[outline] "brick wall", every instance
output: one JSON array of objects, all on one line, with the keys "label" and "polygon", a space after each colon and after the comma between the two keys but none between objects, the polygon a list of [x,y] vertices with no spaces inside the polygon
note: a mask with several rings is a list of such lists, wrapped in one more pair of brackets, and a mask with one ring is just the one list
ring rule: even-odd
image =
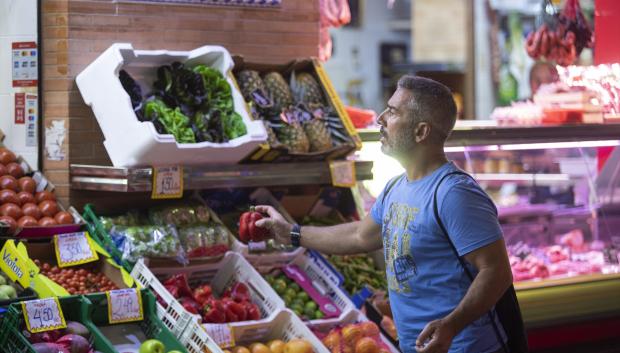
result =
[{"label": "brick wall", "polygon": [[156,49],[187,50],[208,44],[225,46],[232,54],[239,54],[252,61],[275,63],[285,62],[298,57],[316,56],[318,52],[318,30],[319,24],[318,1],[304,0],[284,0],[281,9],[259,9],[207,6],[143,4],[116,2],[112,0],[43,0],[43,9],[44,117],[46,125],[51,120],[64,120],[69,132],[66,141],[68,160],[60,162],[44,161],[44,170],[58,188],[59,196],[67,202],[79,197],[79,192],[69,191],[68,163],[111,165],[103,144],[103,136],[91,111],[83,102],[75,84],[75,76],[103,51],[115,42],[131,42],[136,49]]}]

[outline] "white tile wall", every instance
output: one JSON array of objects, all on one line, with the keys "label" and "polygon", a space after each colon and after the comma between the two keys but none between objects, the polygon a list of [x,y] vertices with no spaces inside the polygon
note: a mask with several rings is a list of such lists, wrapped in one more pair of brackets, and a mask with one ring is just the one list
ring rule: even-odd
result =
[{"label": "white tile wall", "polygon": [[11,46],[12,42],[37,41],[37,21],[36,0],[0,0],[0,128],[5,133],[6,137],[3,143],[12,150],[26,159],[30,165],[36,168],[38,157],[38,147],[25,147],[25,125],[14,125],[14,92],[31,92],[36,93],[36,88],[12,88],[12,77]]}]

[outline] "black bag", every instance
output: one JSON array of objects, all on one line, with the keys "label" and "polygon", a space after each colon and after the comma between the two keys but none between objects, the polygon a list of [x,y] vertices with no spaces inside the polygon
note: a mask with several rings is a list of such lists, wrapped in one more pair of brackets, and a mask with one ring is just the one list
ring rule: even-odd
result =
[{"label": "black bag", "polygon": [[[515,290],[512,284],[506,291],[495,305],[495,310],[488,313],[498,340],[502,346],[505,353],[526,353],[529,351],[527,337],[520,309]],[[442,230],[449,242],[453,251],[470,280],[473,282],[474,278],[465,263],[464,259],[460,257],[439,216],[437,201],[437,192],[439,187],[445,178],[451,175],[460,174],[467,176],[475,180],[474,178],[465,172],[458,171],[449,173],[443,176],[438,183],[434,191],[433,200],[433,208],[436,221]],[[494,317],[496,313],[507,337],[507,342],[505,343],[502,338]]]}]

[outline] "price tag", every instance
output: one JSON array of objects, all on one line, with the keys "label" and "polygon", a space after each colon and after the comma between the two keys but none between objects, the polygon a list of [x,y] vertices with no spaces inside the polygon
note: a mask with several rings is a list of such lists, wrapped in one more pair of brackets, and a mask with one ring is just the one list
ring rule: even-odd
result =
[{"label": "price tag", "polygon": [[183,168],[180,166],[171,166],[167,167],[153,167],[152,199],[164,199],[181,198],[183,195]]},{"label": "price tag", "polygon": [[226,324],[203,324],[204,329],[213,340],[222,348],[227,348],[235,346],[235,342],[233,333],[233,329],[230,325]]},{"label": "price tag", "polygon": [[113,324],[116,323],[122,323],[136,321],[140,321],[144,318],[141,295],[138,289],[132,288],[127,289],[116,290],[105,292],[108,300],[108,311],[109,323]]},{"label": "price tag", "polygon": [[55,249],[58,265],[60,267],[67,267],[86,263],[98,260],[98,256],[92,245],[90,238],[87,234],[87,232],[78,232],[76,233],[71,233],[55,235],[54,240]]},{"label": "price tag", "polygon": [[66,328],[66,323],[57,297],[49,298],[22,302],[22,309],[27,329],[30,333],[35,333],[58,329]]},{"label": "price tag", "polygon": [[343,160],[345,161],[330,161],[329,163],[332,185],[336,187],[352,187],[356,185],[356,176],[355,165],[354,161]]}]

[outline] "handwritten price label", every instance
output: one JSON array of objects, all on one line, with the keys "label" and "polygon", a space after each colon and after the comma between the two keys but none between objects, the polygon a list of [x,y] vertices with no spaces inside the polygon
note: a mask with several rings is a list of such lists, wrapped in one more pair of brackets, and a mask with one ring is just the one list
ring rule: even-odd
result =
[{"label": "handwritten price label", "polygon": [[152,199],[164,199],[181,198],[183,195],[183,168],[179,166],[172,166],[168,167],[153,167],[153,176]]},{"label": "handwritten price label", "polygon": [[96,252],[93,248],[89,237],[86,232],[79,232],[75,233],[71,233],[55,235],[54,240],[56,254],[58,266],[61,267],[73,266],[98,260],[98,256]]},{"label": "handwritten price label", "polygon": [[66,323],[59,303],[57,298],[48,298],[46,299],[34,300],[22,302],[22,309],[26,325],[29,332],[35,333],[58,329],[66,328]]},{"label": "handwritten price label", "polygon": [[119,290],[109,291],[106,294],[108,301],[108,311],[109,323],[122,323],[136,321],[141,321],[144,317],[143,313],[142,300],[140,293],[137,289],[123,289]]},{"label": "handwritten price label", "polygon": [[330,161],[329,165],[332,183],[333,186],[338,187],[352,187],[356,185],[356,176],[355,165],[354,161],[349,161],[346,160],[342,161]]},{"label": "handwritten price label", "polygon": [[230,325],[224,324],[204,324],[203,326],[205,330],[212,339],[222,348],[227,348],[235,346],[235,342],[233,333],[233,329]]}]

